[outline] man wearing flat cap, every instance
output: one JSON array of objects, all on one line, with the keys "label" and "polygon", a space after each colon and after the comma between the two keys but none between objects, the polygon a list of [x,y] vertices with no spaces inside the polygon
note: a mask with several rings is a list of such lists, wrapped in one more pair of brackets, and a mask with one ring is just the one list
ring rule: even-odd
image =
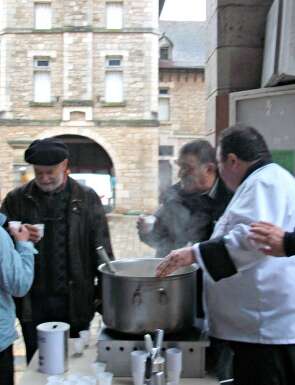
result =
[{"label": "man wearing flat cap", "polygon": [[[28,363],[32,357],[37,347],[36,332],[36,325],[43,322],[56,321],[68,322],[71,327],[71,337],[79,336],[79,331],[87,329],[95,311],[95,304],[99,303],[99,297],[97,283],[97,272],[98,258],[96,252],[96,247],[103,245],[111,258],[113,257],[108,227],[103,207],[99,198],[93,190],[80,184],[68,176],[68,164],[69,152],[67,146],[61,141],[55,138],[48,138],[41,140],[35,140],[25,152],[25,161],[33,165],[35,177],[32,181],[9,192],[3,202],[1,211],[7,215],[8,221],[15,220],[24,222],[30,233],[30,238],[34,243],[39,252],[35,265],[35,276],[32,288],[27,296],[17,302],[17,315],[21,323],[25,342]],[[44,235],[41,239],[38,229],[33,225],[41,223],[45,225]]]}]

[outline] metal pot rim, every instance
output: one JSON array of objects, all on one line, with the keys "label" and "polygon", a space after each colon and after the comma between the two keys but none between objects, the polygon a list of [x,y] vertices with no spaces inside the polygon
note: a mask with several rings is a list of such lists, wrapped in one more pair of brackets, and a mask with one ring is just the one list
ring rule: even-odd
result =
[{"label": "metal pot rim", "polygon": [[[102,273],[108,275],[106,276],[114,277],[117,279],[137,281],[153,282],[156,281],[158,282],[170,280],[175,280],[181,278],[179,277],[184,277],[189,276],[195,273],[198,268],[196,263],[192,264],[187,267],[191,269],[191,271],[189,271],[177,274],[159,278],[157,277],[144,277],[140,276],[136,277],[137,276],[118,275],[114,274],[111,272],[107,270],[106,265],[107,264],[103,263],[99,265],[98,270]],[[111,261],[111,264],[116,264],[114,263],[119,262],[123,264],[126,262],[127,263],[139,261],[153,261],[157,260],[159,262],[165,258],[136,258],[132,259],[130,258],[128,259]]]}]

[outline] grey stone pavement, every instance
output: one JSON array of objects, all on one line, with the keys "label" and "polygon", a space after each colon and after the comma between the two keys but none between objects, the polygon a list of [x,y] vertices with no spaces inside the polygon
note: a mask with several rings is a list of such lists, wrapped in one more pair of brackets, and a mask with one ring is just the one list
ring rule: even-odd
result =
[{"label": "grey stone pavement", "polygon": [[[154,256],[154,250],[144,244],[138,239],[136,225],[137,215],[108,214],[108,220],[113,248],[116,259]],[[23,340],[21,336],[21,329],[17,320],[17,329],[20,335],[14,345],[15,367],[15,385],[17,385],[22,374],[26,367],[25,358],[25,350]],[[94,333],[97,328],[98,319],[96,316],[91,326]],[[208,384],[214,384],[215,382],[211,377],[208,381]]]}]

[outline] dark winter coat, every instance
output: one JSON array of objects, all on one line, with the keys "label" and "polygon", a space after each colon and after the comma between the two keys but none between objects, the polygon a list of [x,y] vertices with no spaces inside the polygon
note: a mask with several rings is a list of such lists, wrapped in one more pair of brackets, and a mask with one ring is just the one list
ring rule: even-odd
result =
[{"label": "dark winter coat", "polygon": [[167,190],[163,202],[155,213],[156,221],[152,231],[146,234],[139,231],[139,236],[142,241],[156,249],[156,257],[164,257],[172,250],[182,247],[188,244],[206,240],[210,238],[215,223],[224,210],[231,197],[231,193],[226,188],[220,178],[211,194],[206,194],[192,193],[188,194],[181,190],[179,182]]},{"label": "dark winter coat", "polygon": [[[113,257],[106,217],[100,199],[93,190],[80,184],[71,178],[68,178],[68,184],[70,193],[67,208],[67,251],[68,281],[69,321],[72,326],[76,327],[89,323],[93,317],[95,308],[94,304],[99,300],[97,287],[95,287],[95,278],[97,275],[97,267],[100,263],[95,250],[97,246],[103,245],[111,258]],[[33,181],[8,193],[2,204],[1,211],[7,216],[8,220],[19,220],[25,223],[33,224],[42,222],[41,211],[34,196],[34,188],[35,184]],[[30,296],[31,292],[17,305],[18,317],[23,321],[32,321],[32,312]],[[39,254],[36,259],[36,273],[38,276],[38,271],[42,272],[42,268],[38,268],[38,260],[41,265],[44,242],[41,241],[36,244]],[[44,280],[38,279],[41,277],[35,276],[32,290],[41,291],[45,288],[41,285],[46,285],[46,275]]]}]

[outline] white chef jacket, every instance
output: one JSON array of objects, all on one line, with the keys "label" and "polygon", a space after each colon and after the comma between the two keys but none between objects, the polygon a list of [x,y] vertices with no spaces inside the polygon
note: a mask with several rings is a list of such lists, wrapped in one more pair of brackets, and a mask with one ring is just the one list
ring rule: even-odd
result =
[{"label": "white chef jacket", "polygon": [[[213,233],[209,241],[201,244],[197,244],[193,246],[197,261],[204,270],[204,297],[210,335],[222,339],[246,342],[269,344],[295,344],[295,257],[278,257],[266,256],[259,251],[257,246],[248,239],[250,224],[257,221],[267,221],[275,224],[288,231],[293,231],[295,227],[295,180],[292,175],[277,164],[270,163],[255,170],[241,183],[221,218],[217,222]],[[218,263],[218,257],[227,253],[229,267],[223,277],[220,272],[226,264],[222,259]],[[213,273],[212,265],[219,263],[219,274]]]}]

